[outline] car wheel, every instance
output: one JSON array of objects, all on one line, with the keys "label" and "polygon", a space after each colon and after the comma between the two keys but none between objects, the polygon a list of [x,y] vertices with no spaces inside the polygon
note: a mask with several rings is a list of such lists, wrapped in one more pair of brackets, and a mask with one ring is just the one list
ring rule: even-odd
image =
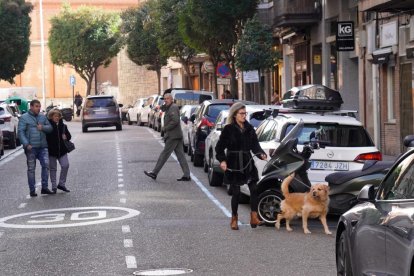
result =
[{"label": "car wheel", "polygon": [[144,125],[141,120],[141,117],[139,116],[137,116],[137,125],[139,126],[143,126]]},{"label": "car wheel", "polygon": [[9,148],[11,149],[15,149],[16,147],[16,133],[12,132],[14,133],[10,134],[9,141]]},{"label": "car wheel", "polygon": [[281,202],[283,198],[282,194],[278,191],[274,190],[268,190],[259,195],[258,204],[258,213],[261,220],[264,221],[266,225],[274,225],[276,221],[277,217],[281,210],[280,207]]},{"label": "car wheel", "polygon": [[132,125],[132,120],[131,122],[130,117],[128,113],[127,118],[128,125]]},{"label": "car wheel", "polygon": [[209,185],[212,186],[222,186],[223,180],[223,174],[221,174],[217,172],[214,171],[213,166],[212,157],[210,156],[208,164],[208,177]]},{"label": "car wheel", "polygon": [[203,156],[199,154],[193,154],[193,162],[195,167],[199,167],[203,166]]},{"label": "car wheel", "polygon": [[88,129],[87,127],[82,127],[82,132],[85,133],[89,130]]},{"label": "car wheel", "polygon": [[346,231],[342,231],[339,241],[337,242],[336,251],[336,255],[337,275],[340,276],[352,276],[352,270],[350,264],[350,258],[349,253],[347,247],[347,242]]},{"label": "car wheel", "polygon": [[72,116],[66,116],[64,119],[69,122],[72,120]]},{"label": "car wheel", "polygon": [[122,124],[121,123],[116,125],[116,129],[117,131],[121,131],[122,129]]}]

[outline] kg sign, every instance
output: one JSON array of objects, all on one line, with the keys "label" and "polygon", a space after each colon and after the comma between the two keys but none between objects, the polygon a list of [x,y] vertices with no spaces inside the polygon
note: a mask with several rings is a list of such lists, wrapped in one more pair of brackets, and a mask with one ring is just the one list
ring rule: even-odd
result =
[{"label": "kg sign", "polygon": [[355,49],[354,25],[352,21],[344,21],[340,22],[337,22],[336,44],[337,51],[354,51]]}]

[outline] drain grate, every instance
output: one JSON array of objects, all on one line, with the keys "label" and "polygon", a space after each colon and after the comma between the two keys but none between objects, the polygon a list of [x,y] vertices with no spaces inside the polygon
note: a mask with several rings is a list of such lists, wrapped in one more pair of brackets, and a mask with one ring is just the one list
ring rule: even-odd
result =
[{"label": "drain grate", "polygon": [[191,273],[194,271],[190,269],[180,268],[164,268],[162,269],[154,269],[137,271],[133,273],[133,275],[142,276],[161,276],[168,275],[180,275],[184,274]]}]

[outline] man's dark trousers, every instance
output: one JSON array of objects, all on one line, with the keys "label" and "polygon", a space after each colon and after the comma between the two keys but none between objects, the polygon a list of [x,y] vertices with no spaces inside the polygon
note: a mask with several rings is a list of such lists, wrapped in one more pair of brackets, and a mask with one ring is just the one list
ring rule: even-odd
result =
[{"label": "man's dark trousers", "polygon": [[165,142],[165,146],[159,157],[156,165],[153,171],[157,176],[159,172],[172,153],[174,151],[177,157],[179,163],[182,169],[184,174],[183,176],[186,177],[190,177],[190,172],[189,167],[186,161],[183,148],[183,140],[182,138],[174,139],[167,138]]}]

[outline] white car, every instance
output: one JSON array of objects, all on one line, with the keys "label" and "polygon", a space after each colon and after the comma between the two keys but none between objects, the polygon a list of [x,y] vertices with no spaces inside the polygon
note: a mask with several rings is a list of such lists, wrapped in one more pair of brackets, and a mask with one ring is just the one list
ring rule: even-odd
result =
[{"label": "white car", "polygon": [[[222,129],[226,123],[227,118],[229,114],[229,110],[222,110],[216,119],[215,126],[207,137],[205,141],[205,157],[204,168],[207,173],[208,171],[208,179],[210,186],[221,186],[223,183],[223,173],[219,166],[219,162],[216,158],[215,148],[221,134]],[[266,117],[271,115],[272,110],[279,107],[274,105],[246,105],[246,111],[248,115],[246,119],[250,122],[255,129],[260,125],[260,124]]]},{"label": "white car", "polygon": [[149,125],[149,118],[150,112],[156,99],[159,95],[157,94],[153,94],[147,98],[147,100],[143,107],[139,111],[137,114],[137,123],[138,125],[142,125],[146,124]]},{"label": "white car", "polygon": [[5,103],[1,103],[3,104],[0,104],[0,119],[4,121],[4,124],[0,124],[0,130],[2,131],[4,143],[7,144],[9,148],[14,149],[18,146],[20,146],[20,140],[18,139],[17,132],[18,124],[19,120],[17,114],[12,110],[8,104]]},{"label": "white car", "polygon": [[180,123],[183,135],[183,140],[184,152],[187,152],[189,145],[189,133],[191,129],[192,125],[192,123],[190,120],[191,115],[193,114],[197,107],[197,105],[184,105],[180,110]]},{"label": "white car", "polygon": [[145,104],[147,100],[147,98],[138,98],[133,107],[129,108],[128,112],[127,113],[127,120],[129,125],[130,125],[134,122],[137,123],[138,119],[138,114]]}]

